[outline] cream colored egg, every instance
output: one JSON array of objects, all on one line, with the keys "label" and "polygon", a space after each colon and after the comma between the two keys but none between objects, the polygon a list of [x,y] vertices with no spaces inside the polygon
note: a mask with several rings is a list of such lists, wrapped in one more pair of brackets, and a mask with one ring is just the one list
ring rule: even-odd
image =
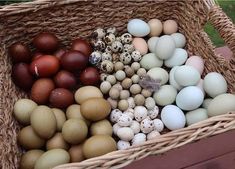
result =
[{"label": "cream colored egg", "polygon": [[132,44],[133,44],[135,49],[140,52],[141,55],[143,55],[147,53],[148,51],[148,46],[146,42],[143,38],[134,38],[132,42]]},{"label": "cream colored egg", "polygon": [[160,91],[155,92],[153,96],[155,101],[156,101],[157,105],[163,106],[171,104],[175,101],[177,93],[177,91],[173,86],[169,85],[163,85],[165,86],[160,86],[162,87],[158,90]]},{"label": "cream colored egg", "polygon": [[168,72],[164,69],[162,68],[156,67],[151,69],[147,72],[147,76],[148,75],[152,78],[156,80],[160,80],[159,79],[161,80],[160,84],[162,85],[167,83],[169,78]]},{"label": "cream colored egg", "polygon": [[163,27],[162,22],[158,19],[152,19],[150,20],[149,20],[148,24],[150,28],[150,32],[149,35],[150,37],[154,36],[158,36],[162,33]]},{"label": "cream colored egg", "polygon": [[168,59],[172,56],[174,52],[176,47],[175,48],[175,43],[172,37],[168,35],[164,35],[160,37],[156,45],[155,52],[156,56],[160,59],[164,60]]},{"label": "cream colored egg", "polygon": [[141,67],[145,68],[146,70],[150,70],[152,68],[157,67],[161,67],[163,64],[163,60],[161,60],[154,54],[156,53],[149,53],[145,55],[144,55],[141,60],[140,63]]},{"label": "cream colored egg", "polygon": [[193,124],[204,120],[208,118],[207,111],[207,110],[203,108],[199,108],[199,109],[194,110],[186,113],[186,118],[187,124],[188,126]]}]

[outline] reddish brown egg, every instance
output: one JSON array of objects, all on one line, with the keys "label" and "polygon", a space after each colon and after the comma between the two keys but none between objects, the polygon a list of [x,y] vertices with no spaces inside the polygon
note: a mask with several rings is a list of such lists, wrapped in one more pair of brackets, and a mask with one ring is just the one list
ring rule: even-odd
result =
[{"label": "reddish brown egg", "polygon": [[49,77],[53,75],[59,70],[59,66],[60,64],[58,58],[54,57],[56,56],[47,55],[43,55],[33,61],[30,65],[30,69],[31,73],[37,76],[38,77]]},{"label": "reddish brown egg", "polygon": [[24,63],[18,63],[13,66],[12,73],[12,77],[15,84],[19,87],[25,90],[29,90],[32,86],[34,81],[33,77],[30,72],[29,69],[29,65],[28,65]]},{"label": "reddish brown egg", "polygon": [[30,50],[27,46],[23,44],[18,42],[19,43],[15,43],[9,47],[9,55],[11,56],[14,63],[22,62],[26,62],[27,63],[31,61],[31,54]]},{"label": "reddish brown egg", "polygon": [[91,45],[86,41],[82,39],[77,39],[72,42],[72,46],[71,49],[74,50],[82,52],[86,57],[89,57],[92,51]]},{"label": "reddish brown egg", "polygon": [[44,54],[40,52],[36,52],[33,54],[32,61],[33,61],[39,58],[39,57],[44,55]]},{"label": "reddish brown egg", "polygon": [[53,55],[55,56],[60,60],[62,56],[66,53],[66,49],[59,49],[55,52],[54,53]]},{"label": "reddish brown egg", "polygon": [[74,71],[72,72],[77,71],[83,69],[87,66],[88,62],[88,57],[87,57],[82,53],[78,51],[72,50],[74,51],[69,51],[64,54],[61,58],[61,64],[63,67],[65,69],[69,71]]},{"label": "reddish brown egg", "polygon": [[31,91],[31,99],[37,103],[40,104],[45,104],[49,101],[49,97],[51,93],[51,92],[55,87],[54,83],[51,79],[47,78],[40,78],[42,79],[38,79],[33,85]]},{"label": "reddish brown egg", "polygon": [[42,52],[49,53],[53,52],[57,49],[59,45],[59,41],[57,37],[54,34],[46,32],[45,32],[38,34],[33,40],[33,44],[38,50]]},{"label": "reddish brown egg", "polygon": [[83,83],[81,84],[88,85],[94,85],[98,83],[100,79],[99,73],[97,69],[93,67],[89,67],[87,68],[81,72],[80,77],[80,81]]},{"label": "reddish brown egg", "polygon": [[58,72],[55,77],[54,80],[57,87],[71,89],[75,87],[76,85],[76,77],[71,73],[67,71],[63,70],[62,70]]},{"label": "reddish brown egg", "polygon": [[74,98],[73,93],[66,89],[62,88],[57,88],[53,90],[50,95],[50,100],[49,98],[51,106],[57,108],[66,108],[70,105],[74,103]]}]

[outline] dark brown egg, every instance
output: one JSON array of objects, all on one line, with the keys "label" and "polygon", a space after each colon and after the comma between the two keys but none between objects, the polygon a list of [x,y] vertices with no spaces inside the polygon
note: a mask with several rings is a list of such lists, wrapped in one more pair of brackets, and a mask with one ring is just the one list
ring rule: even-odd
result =
[{"label": "dark brown egg", "polygon": [[29,90],[32,86],[34,81],[33,77],[30,72],[29,69],[29,65],[28,65],[24,63],[18,63],[13,66],[12,72],[12,76],[13,80],[16,85],[24,90]]},{"label": "dark brown egg", "polygon": [[32,61],[33,61],[39,58],[39,57],[45,55],[43,53],[39,52],[35,52],[32,57]]},{"label": "dark brown egg", "polygon": [[59,41],[57,37],[54,34],[46,32],[45,32],[38,34],[33,40],[33,44],[38,50],[42,52],[49,53],[53,52],[57,49],[59,45]]},{"label": "dark brown egg", "polygon": [[80,77],[80,82],[81,80],[82,84],[87,85],[95,85],[99,82],[100,78],[100,77],[99,73],[97,69],[93,67],[89,67],[85,69],[81,72]]},{"label": "dark brown egg", "polygon": [[71,73],[67,71],[63,70],[62,70],[58,72],[55,77],[54,80],[57,87],[71,89],[75,87],[76,85],[76,77]]},{"label": "dark brown egg", "polygon": [[55,51],[53,55],[55,56],[60,60],[62,56],[66,53],[66,49],[57,49],[59,50]]},{"label": "dark brown egg", "polygon": [[30,65],[30,69],[31,73],[37,76],[38,77],[49,77],[53,75],[59,70],[59,66],[60,64],[58,58],[54,57],[56,56],[48,55],[43,55],[33,61]]},{"label": "dark brown egg", "polygon": [[74,98],[73,93],[66,89],[62,88],[57,88],[53,90],[50,95],[50,99],[49,100],[52,107],[59,108],[66,108],[70,105],[74,103]]},{"label": "dark brown egg", "polygon": [[82,39],[77,39],[72,42],[72,46],[71,49],[74,50],[82,52],[86,57],[89,57],[92,51],[91,45],[86,41]]},{"label": "dark brown egg", "polygon": [[63,67],[65,69],[69,71],[74,71],[72,72],[84,69],[87,66],[88,62],[88,57],[87,57],[82,53],[78,51],[72,50],[74,51],[69,51],[64,54],[61,58],[61,64]]},{"label": "dark brown egg", "polygon": [[43,79],[38,79],[33,85],[31,91],[31,99],[37,103],[40,104],[45,104],[49,101],[49,97],[51,92],[55,87],[54,83],[51,79],[47,78],[41,78]]},{"label": "dark brown egg", "polygon": [[31,54],[30,50],[27,46],[23,44],[18,42],[19,43],[15,43],[9,47],[9,55],[11,56],[14,63],[22,62],[26,62],[27,63],[31,61]]}]

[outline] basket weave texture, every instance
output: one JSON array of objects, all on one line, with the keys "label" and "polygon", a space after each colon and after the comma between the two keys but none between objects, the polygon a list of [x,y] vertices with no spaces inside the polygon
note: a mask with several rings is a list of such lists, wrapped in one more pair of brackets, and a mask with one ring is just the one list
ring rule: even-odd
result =
[{"label": "basket weave texture", "polygon": [[[47,31],[54,32],[61,40],[65,45],[69,45],[72,40],[78,37],[82,37],[86,38],[96,27],[108,27],[115,26],[118,30],[122,32],[126,31],[126,25],[129,19],[134,18],[140,18],[147,21],[153,18],[157,18],[163,21],[169,19],[173,19],[177,21],[179,25],[179,31],[183,33],[186,37],[187,41],[186,49],[190,55],[200,55],[205,61],[205,73],[214,71],[222,73],[228,82],[229,92],[235,93],[235,27],[231,21],[215,3],[213,0],[195,0],[191,1],[185,0],[176,1],[154,0],[98,0],[40,0],[32,2],[12,5],[0,7],[0,102],[0,168],[5,169],[11,169],[18,168],[20,157],[22,153],[21,149],[17,144],[17,134],[20,127],[12,115],[13,105],[16,100],[28,95],[15,86],[11,79],[11,60],[7,52],[7,48],[13,43],[17,41],[21,41],[31,45],[32,39],[36,34],[42,31]],[[188,127],[162,135],[155,140],[149,141],[137,147],[133,147],[127,150],[117,151],[107,154],[103,156],[87,160],[80,163],[75,163],[58,166],[57,169],[71,168],[120,168],[127,165],[135,160],[141,159],[149,155],[159,154],[197,140],[227,131],[235,128],[235,112],[231,112],[227,114],[211,118]],[[234,55],[229,62],[219,55],[215,54],[214,47],[207,35],[203,30],[203,27],[208,20],[218,30],[221,36],[232,51]]]}]

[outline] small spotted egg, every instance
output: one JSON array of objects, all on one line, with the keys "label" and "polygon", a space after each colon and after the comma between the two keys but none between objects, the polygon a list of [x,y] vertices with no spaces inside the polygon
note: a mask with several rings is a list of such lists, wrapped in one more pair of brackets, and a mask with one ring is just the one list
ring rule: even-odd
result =
[{"label": "small spotted egg", "polygon": [[145,103],[145,107],[149,110],[154,109],[155,105],[155,101],[152,97],[148,97],[147,99],[146,97]]},{"label": "small spotted egg", "polygon": [[115,35],[111,33],[107,33],[109,34],[106,34],[104,38],[104,42],[108,45],[111,45],[115,40]]},{"label": "small spotted egg", "polygon": [[143,133],[139,133],[133,136],[135,137],[132,139],[132,145],[138,145],[144,143],[146,140],[146,135]]},{"label": "small spotted egg", "polygon": [[135,108],[135,102],[133,97],[129,97],[127,100],[129,105],[129,108],[133,108],[131,109]]},{"label": "small spotted egg", "polygon": [[111,27],[106,30],[107,33],[111,33],[115,35],[117,34],[117,29],[115,27]]},{"label": "small spotted egg", "polygon": [[121,115],[118,120],[117,122],[120,126],[125,127],[127,127],[131,125],[132,123],[132,118],[126,114],[121,114]]},{"label": "small spotted egg", "polygon": [[127,141],[120,140],[117,142],[117,146],[118,150],[124,150],[130,147],[130,143]]},{"label": "small spotted egg", "polygon": [[132,58],[130,54],[126,52],[123,52],[120,56],[119,60],[124,64],[126,64],[126,65],[130,63]]},{"label": "small spotted egg", "polygon": [[159,132],[163,131],[164,127],[164,126],[163,122],[159,119],[154,119],[153,121],[154,125],[154,129],[158,131]]},{"label": "small spotted egg", "polygon": [[132,42],[132,35],[128,33],[124,33],[121,37],[121,40],[123,44],[128,44]]},{"label": "small spotted egg", "polygon": [[125,114],[129,116],[130,118],[134,119],[134,110],[130,108],[127,109],[127,110],[122,113]]},{"label": "small spotted egg", "polygon": [[140,132],[140,123],[134,120],[133,121],[130,127],[133,131],[135,135],[136,134]]},{"label": "small spotted egg", "polygon": [[135,72],[139,70],[140,68],[140,63],[138,62],[133,62],[131,65],[131,67]]},{"label": "small spotted egg", "polygon": [[151,132],[147,135],[147,140],[152,140],[159,136],[161,134],[156,130],[155,130]]},{"label": "small spotted egg", "polygon": [[116,122],[117,122],[120,117],[121,117],[122,113],[119,109],[116,109],[112,110],[110,114],[110,118],[111,122],[115,123]]},{"label": "small spotted egg", "polygon": [[116,136],[117,135],[117,131],[122,127],[117,124],[119,123],[115,123],[113,126],[113,132]]},{"label": "small spotted egg", "polygon": [[118,53],[113,53],[112,56],[113,63],[119,62],[120,54]]},{"label": "small spotted egg", "polygon": [[110,82],[106,81],[103,81],[100,85],[100,90],[101,90],[103,94],[107,94],[111,88],[111,86]]},{"label": "small spotted egg", "polygon": [[134,110],[135,111],[134,114],[136,121],[140,122],[147,117],[148,112],[146,108],[143,106],[136,106]]},{"label": "small spotted egg", "polygon": [[106,45],[105,44],[102,40],[99,40],[94,43],[94,48],[99,51],[101,51],[105,50]]},{"label": "small spotted egg", "polygon": [[135,49],[133,44],[125,44],[123,48],[124,53],[125,52],[132,53]]},{"label": "small spotted egg", "polygon": [[100,76],[100,80],[102,81],[106,81],[106,79],[108,75],[109,74],[104,73],[101,73]]},{"label": "small spotted egg", "polygon": [[97,51],[93,51],[95,52],[92,52],[89,58],[89,62],[94,65],[98,64],[101,60],[102,58],[101,52]]},{"label": "small spotted egg", "polygon": [[101,39],[106,35],[105,30],[101,28],[97,28],[92,34],[93,39],[94,38]]},{"label": "small spotted egg", "polygon": [[154,122],[149,118],[145,118],[141,123],[140,127],[142,132],[145,133],[149,133],[154,130]]},{"label": "small spotted egg", "polygon": [[103,53],[102,54],[102,61],[107,60],[112,61],[112,55],[109,53],[105,52]]},{"label": "small spotted egg", "polygon": [[112,50],[110,45],[107,45],[105,49],[105,52],[110,53],[112,53]]},{"label": "small spotted egg", "polygon": [[104,60],[103,62],[102,60],[101,66],[101,70],[104,72],[108,73],[112,73],[114,68],[114,66],[112,62],[108,60]]},{"label": "small spotted egg", "polygon": [[134,50],[131,54],[132,59],[136,62],[139,62],[141,59],[142,58],[140,52],[135,50],[135,52]]},{"label": "small spotted egg", "polygon": [[114,41],[111,46],[113,52],[122,52],[123,48],[123,46],[121,42],[119,41]]},{"label": "small spotted egg", "polygon": [[155,119],[158,115],[159,114],[159,110],[158,106],[154,106],[154,108],[148,111],[148,115],[151,119]]}]

